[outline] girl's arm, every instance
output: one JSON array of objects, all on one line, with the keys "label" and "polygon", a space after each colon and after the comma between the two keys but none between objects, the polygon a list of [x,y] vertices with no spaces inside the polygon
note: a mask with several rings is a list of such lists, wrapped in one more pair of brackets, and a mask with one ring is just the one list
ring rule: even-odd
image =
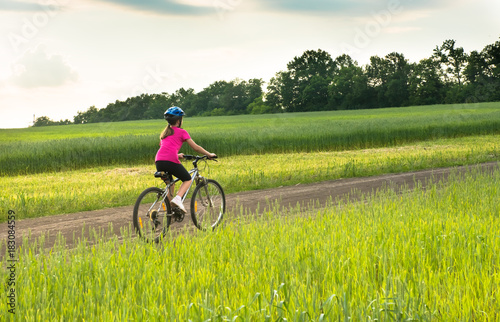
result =
[{"label": "girl's arm", "polygon": [[186,141],[192,149],[199,153],[208,156],[209,158],[213,158],[216,157],[216,154],[208,152],[203,148],[197,144],[191,139],[186,140]]}]

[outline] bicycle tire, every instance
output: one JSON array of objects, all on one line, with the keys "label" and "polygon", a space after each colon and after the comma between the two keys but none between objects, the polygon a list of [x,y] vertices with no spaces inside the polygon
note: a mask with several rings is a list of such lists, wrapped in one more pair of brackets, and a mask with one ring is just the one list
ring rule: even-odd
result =
[{"label": "bicycle tire", "polygon": [[167,216],[167,214],[171,214],[171,207],[169,202],[164,202],[161,198],[164,192],[164,190],[157,187],[151,187],[144,190],[139,196],[134,206],[133,215],[133,223],[136,234],[147,242],[159,242],[165,235],[171,223],[171,216]]},{"label": "bicycle tire", "polygon": [[207,230],[209,229],[214,230],[222,221],[226,206],[225,194],[220,184],[214,180],[209,179],[204,182],[197,185],[193,193],[191,200],[191,215],[194,225],[201,230]]}]

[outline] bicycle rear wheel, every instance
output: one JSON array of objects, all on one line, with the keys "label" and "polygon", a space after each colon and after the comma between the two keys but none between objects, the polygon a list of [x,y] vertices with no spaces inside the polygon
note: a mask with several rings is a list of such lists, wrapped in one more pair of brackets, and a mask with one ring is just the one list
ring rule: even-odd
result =
[{"label": "bicycle rear wheel", "polygon": [[165,202],[162,198],[164,192],[165,191],[157,187],[150,187],[143,191],[139,196],[135,204],[133,212],[133,224],[137,235],[148,242],[158,242],[160,238],[164,237],[171,223],[171,216],[166,214],[171,214],[170,202]]},{"label": "bicycle rear wheel", "polygon": [[194,224],[199,230],[215,229],[222,221],[226,206],[225,195],[222,188],[219,183],[214,180],[208,179],[205,183],[201,183],[196,186],[191,199],[191,216]]}]

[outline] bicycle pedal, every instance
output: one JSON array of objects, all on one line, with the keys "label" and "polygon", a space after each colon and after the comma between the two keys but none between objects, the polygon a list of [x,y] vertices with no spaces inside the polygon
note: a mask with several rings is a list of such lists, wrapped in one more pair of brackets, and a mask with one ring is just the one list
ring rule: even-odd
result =
[{"label": "bicycle pedal", "polygon": [[185,215],[183,211],[178,207],[172,207],[172,212],[173,216],[172,216],[175,221],[178,222],[182,222],[184,218]]},{"label": "bicycle pedal", "polygon": [[180,214],[184,214],[184,212],[178,207],[173,206],[172,209],[172,213],[175,215]]}]

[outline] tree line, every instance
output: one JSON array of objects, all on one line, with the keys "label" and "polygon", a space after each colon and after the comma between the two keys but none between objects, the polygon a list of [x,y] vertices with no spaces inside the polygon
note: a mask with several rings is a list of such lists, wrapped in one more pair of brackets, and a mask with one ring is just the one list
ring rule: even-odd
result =
[{"label": "tree line", "polygon": [[384,57],[372,56],[368,64],[362,67],[348,55],[344,54],[333,59],[329,53],[320,49],[316,50],[308,50],[288,63],[286,70],[277,72],[267,85],[266,91],[262,90],[265,82],[261,79],[217,81],[197,93],[191,88],[187,89],[181,88],[173,93],[145,94],[108,104],[105,108],[98,109],[94,106],[83,112],[78,112],[72,122],[68,120],[55,122],[44,116],[37,118],[33,126],[64,124],[73,124],[149,119],[158,119],[168,106],[181,106],[189,116],[208,116],[289,112],[359,109],[421,105],[500,101],[500,41],[486,46],[483,50],[466,53],[462,47],[458,47],[455,40],[447,40],[434,49],[432,56],[417,63],[409,62],[402,53],[393,52]]}]

